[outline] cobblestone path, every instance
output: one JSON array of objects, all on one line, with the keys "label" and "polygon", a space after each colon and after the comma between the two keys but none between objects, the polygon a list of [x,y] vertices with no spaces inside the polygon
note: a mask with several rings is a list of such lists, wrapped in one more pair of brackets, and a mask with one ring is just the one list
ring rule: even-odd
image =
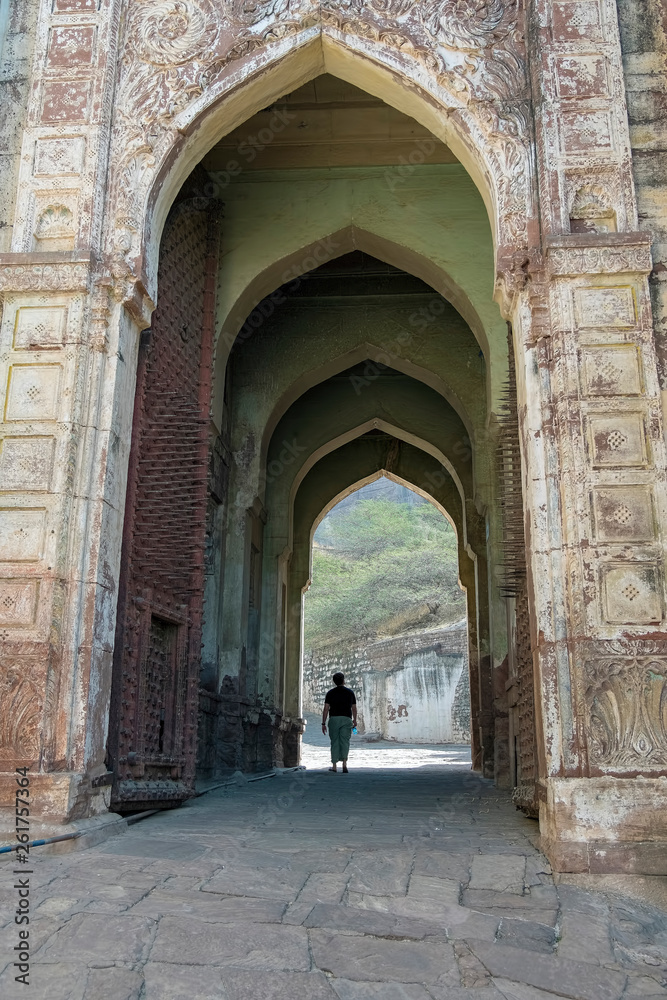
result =
[{"label": "cobblestone path", "polygon": [[[538,825],[514,810],[507,796],[467,770],[465,749],[441,747],[406,750],[385,744],[353,751],[358,766],[377,756],[381,769],[358,768],[346,776],[312,768],[212,792],[175,811],[150,818],[97,848],[56,856],[33,851],[30,987],[14,984],[12,949],[17,942],[13,916],[16,903],[11,863],[1,867],[0,998],[38,1000],[372,1000],[543,1000],[554,996],[585,1000],[667,999],[667,914],[647,904],[554,881],[545,859],[533,845]],[[322,764],[323,747],[306,749],[311,764]]]}]

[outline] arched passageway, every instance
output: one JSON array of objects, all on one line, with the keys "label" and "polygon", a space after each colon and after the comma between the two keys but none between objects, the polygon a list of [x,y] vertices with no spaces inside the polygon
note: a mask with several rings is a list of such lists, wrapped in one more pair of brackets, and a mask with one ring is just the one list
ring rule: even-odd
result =
[{"label": "arched passageway", "polygon": [[333,2],[282,4],[227,5],[189,0],[174,22],[142,3],[95,12],[100,53],[120,51],[87,92],[83,67],[50,66],[59,7],[43,11],[45,83],[34,86],[18,191],[14,252],[2,272],[7,373],[2,461],[11,464],[2,558],[9,655],[1,733],[4,791],[25,760],[38,769],[44,815],[62,823],[112,807],[126,811],[181,802],[191,793],[197,764],[205,774],[297,760],[301,724],[294,694],[304,545],[315,517],[341,490],[340,466],[366,451],[353,480],[415,460],[401,475],[447,507],[458,526],[469,604],[471,669],[476,683],[475,764],[539,816],[545,846],[556,868],[655,870],[651,845],[664,815],[666,646],[664,574],[665,452],[649,294],[650,238],[638,232],[616,19],[593,0],[601,69],[587,97],[576,92],[590,54],[573,4],[543,4],[529,16],[519,4],[499,5],[491,24],[479,9],[444,16],[424,4],[337,5]]}]

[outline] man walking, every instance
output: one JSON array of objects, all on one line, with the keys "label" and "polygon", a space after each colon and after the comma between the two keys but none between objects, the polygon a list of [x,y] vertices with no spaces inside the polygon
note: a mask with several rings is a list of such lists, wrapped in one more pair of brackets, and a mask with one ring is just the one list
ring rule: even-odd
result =
[{"label": "man walking", "polygon": [[337,773],[337,762],[341,760],[343,773],[348,773],[347,763],[352,729],[356,726],[357,716],[356,697],[352,690],[344,686],[344,675],[340,672],[333,675],[333,680],[335,687],[328,692],[325,698],[322,721],[322,730],[326,735],[327,729],[327,717],[329,721],[329,735],[331,743],[331,752],[332,766],[329,770]]}]

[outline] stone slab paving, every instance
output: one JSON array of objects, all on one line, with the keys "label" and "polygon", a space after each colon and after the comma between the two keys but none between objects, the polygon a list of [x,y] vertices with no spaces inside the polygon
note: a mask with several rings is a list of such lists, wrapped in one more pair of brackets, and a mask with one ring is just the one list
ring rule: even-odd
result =
[{"label": "stone slab paving", "polygon": [[[38,1000],[488,1000],[667,1000],[667,912],[631,894],[610,890],[608,880],[581,885],[553,877],[536,844],[537,826],[514,809],[505,794],[470,772],[465,748],[355,744],[352,753],[356,766],[348,776],[326,772],[325,746],[307,746],[308,770],[210,792],[181,809],[147,819],[112,840],[85,851],[57,854],[34,851],[31,860],[30,986],[14,983],[13,950],[18,941],[14,915],[17,897],[11,860],[0,863],[0,998]],[[657,879],[650,898],[662,898]]]}]

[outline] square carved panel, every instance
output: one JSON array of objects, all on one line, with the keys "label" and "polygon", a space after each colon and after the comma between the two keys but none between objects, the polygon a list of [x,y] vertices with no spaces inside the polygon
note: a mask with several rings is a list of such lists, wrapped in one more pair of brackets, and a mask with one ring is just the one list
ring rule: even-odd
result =
[{"label": "square carved panel", "polygon": [[555,60],[556,84],[559,97],[564,98],[580,98],[604,96],[608,95],[608,83],[606,61],[603,55],[599,53],[588,53],[586,54],[557,56]]},{"label": "square carved panel", "polygon": [[587,112],[573,112],[561,113],[560,120],[560,129],[561,149],[563,153],[579,155],[583,153],[588,154],[592,152],[611,150],[614,146],[614,139],[610,113],[606,111],[591,111]]},{"label": "square carved panel", "polygon": [[651,486],[639,485],[612,487],[598,487],[592,491],[593,513],[596,539],[603,542],[649,542],[656,539],[656,527]]},{"label": "square carved panel", "polygon": [[604,38],[599,0],[555,0],[552,7],[552,25],[553,33],[555,41],[589,41],[600,41]]},{"label": "square carved panel", "polygon": [[56,124],[70,122],[87,122],[91,100],[91,82],[74,80],[54,80],[44,82],[41,121],[46,124]]},{"label": "square carved panel", "polygon": [[582,371],[582,390],[585,396],[594,396],[641,395],[643,391],[640,364],[640,355],[638,346],[626,344],[587,346],[581,350]]},{"label": "square carved panel", "polygon": [[60,68],[67,69],[71,67],[90,66],[93,60],[96,28],[92,25],[73,25],[71,26],[59,26],[51,29],[47,57],[47,65],[51,68]]},{"label": "square carved panel", "polygon": [[54,461],[55,441],[54,437],[7,437],[0,444],[0,491],[7,492],[18,491],[48,491],[50,487]]},{"label": "square carved panel", "polygon": [[638,563],[612,563],[602,567],[603,614],[606,621],[613,624],[645,624],[661,622],[664,616],[664,608],[662,575],[657,564],[636,562]]},{"label": "square carved panel", "polygon": [[13,628],[25,628],[35,624],[39,594],[39,580],[3,579],[0,582],[0,627]]},{"label": "square carved panel", "polygon": [[46,524],[46,510],[42,509],[8,508],[0,508],[0,562],[34,562],[42,558],[44,547]]},{"label": "square carved panel", "polygon": [[14,349],[19,350],[27,350],[39,348],[50,348],[62,346],[65,337],[67,314],[67,306],[55,306],[50,308],[38,307],[20,307],[16,313],[14,336]]},{"label": "square carved panel", "polygon": [[99,0],[54,0],[54,5],[53,7],[54,13],[66,13],[93,12],[97,10],[99,5]]},{"label": "square carved panel", "polygon": [[593,466],[597,468],[628,467],[646,467],[649,461],[643,412],[620,412],[616,414],[590,414],[588,418],[589,437]]},{"label": "square carved panel", "polygon": [[64,138],[46,138],[38,139],[35,147],[34,176],[50,176],[77,175],[82,172],[85,148],[85,138],[81,136]]},{"label": "square carved panel", "polygon": [[574,294],[575,316],[578,329],[610,328],[627,329],[636,327],[636,309],[633,289],[627,285],[619,287],[598,287],[577,289]]},{"label": "square carved panel", "polygon": [[10,368],[5,415],[7,421],[20,421],[39,420],[53,421],[57,419],[60,390],[61,365],[15,365]]}]

